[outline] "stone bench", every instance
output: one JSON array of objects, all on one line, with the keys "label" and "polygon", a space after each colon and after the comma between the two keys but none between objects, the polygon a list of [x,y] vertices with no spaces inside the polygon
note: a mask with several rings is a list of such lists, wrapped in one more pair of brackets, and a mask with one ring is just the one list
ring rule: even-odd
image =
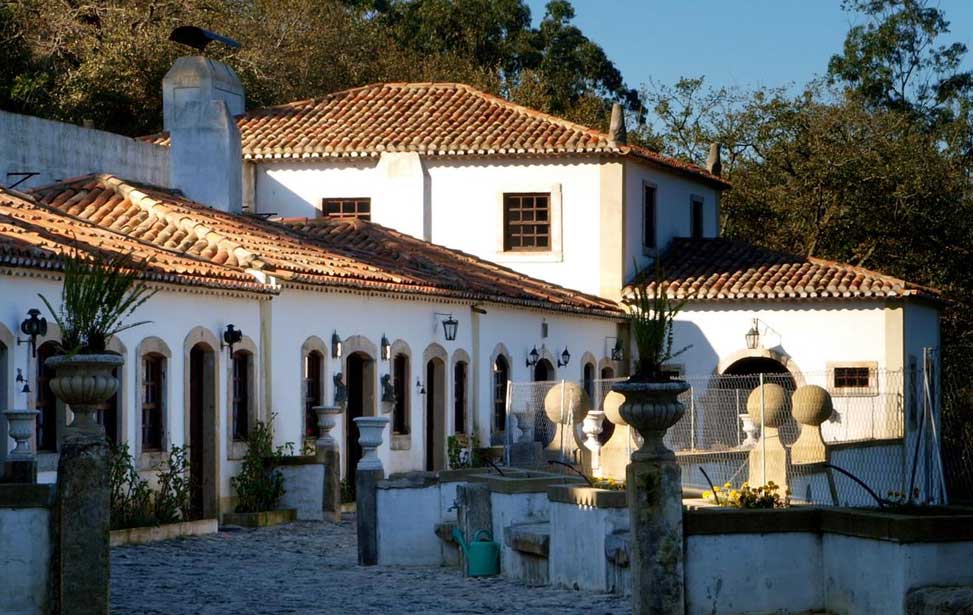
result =
[{"label": "stone bench", "polygon": [[548,558],[550,550],[550,522],[533,522],[514,524],[504,528],[504,542],[508,549],[508,555],[504,560],[505,568],[502,572],[506,576],[519,580],[530,586],[549,585],[549,569]]}]

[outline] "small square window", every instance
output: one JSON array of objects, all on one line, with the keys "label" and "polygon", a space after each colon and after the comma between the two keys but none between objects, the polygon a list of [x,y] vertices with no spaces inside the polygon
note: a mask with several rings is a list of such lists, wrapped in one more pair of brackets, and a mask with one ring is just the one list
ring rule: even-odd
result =
[{"label": "small square window", "polygon": [[549,251],[551,244],[550,209],[550,193],[506,193],[503,198],[504,251]]},{"label": "small square window", "polygon": [[370,221],[370,198],[327,198],[322,200],[321,216],[332,218],[354,218]]},{"label": "small square window", "polygon": [[836,396],[873,396],[878,394],[877,385],[877,363],[859,363],[835,364],[830,367],[830,382],[832,394]]}]

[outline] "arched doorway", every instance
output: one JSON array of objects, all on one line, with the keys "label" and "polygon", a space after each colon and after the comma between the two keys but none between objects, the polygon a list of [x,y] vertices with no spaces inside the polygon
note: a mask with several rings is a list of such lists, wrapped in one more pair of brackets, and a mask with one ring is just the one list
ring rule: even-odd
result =
[{"label": "arched doorway", "polygon": [[359,429],[354,419],[359,417],[375,415],[374,399],[375,377],[374,360],[363,352],[354,352],[347,357],[346,364],[347,404],[345,430],[346,438],[345,446],[346,453],[346,479],[353,485],[356,478],[356,470],[363,453],[359,440]]},{"label": "arched doorway", "polygon": [[545,398],[556,377],[556,373],[552,363],[547,358],[540,358],[534,366],[533,373],[533,383],[549,383],[548,387],[541,384],[535,384],[534,399],[532,404],[535,413],[534,420],[534,441],[542,443],[545,447],[551,443],[555,437],[556,425],[547,418],[544,407]]},{"label": "arched doorway", "polygon": [[[782,362],[770,356],[747,356],[738,359],[729,364],[718,378],[716,387],[712,387],[705,397],[698,401],[708,410],[702,421],[701,445],[706,448],[738,446],[744,436],[739,415],[747,412],[747,401],[752,391],[759,386],[762,378],[765,384],[772,383],[780,385],[790,394],[798,387],[794,376]],[[796,422],[791,418],[779,430],[782,442],[789,444],[795,440],[799,432]]]},{"label": "arched doorway", "polygon": [[218,444],[217,405],[218,386],[216,375],[216,349],[209,342],[198,342],[189,350],[188,373],[190,473],[191,483],[191,510],[195,516],[208,518],[216,516],[219,510]]},{"label": "arched doorway", "polygon": [[427,361],[425,372],[426,407],[425,436],[426,471],[436,471],[445,469],[446,461],[445,454],[446,444],[445,440],[446,426],[446,368],[445,361],[439,357],[433,357]]}]

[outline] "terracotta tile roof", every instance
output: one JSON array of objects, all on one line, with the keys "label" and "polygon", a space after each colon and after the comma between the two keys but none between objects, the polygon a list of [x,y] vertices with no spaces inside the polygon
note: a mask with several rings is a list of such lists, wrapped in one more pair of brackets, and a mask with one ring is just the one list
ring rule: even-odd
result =
[{"label": "terracotta tile roof", "polygon": [[150,280],[177,284],[268,293],[274,291],[270,286],[260,283],[250,274],[239,269],[215,265],[207,261],[185,256],[117,233],[73,217],[53,208],[38,203],[30,196],[0,188],[0,265],[41,269],[59,269],[61,265],[58,255],[66,249],[74,249],[82,253],[107,255],[113,253],[129,254],[138,259],[151,259],[145,275]]},{"label": "terracotta tile roof", "polygon": [[377,224],[356,219],[306,218],[287,218],[279,221],[301,233],[319,240],[323,246],[347,256],[386,270],[394,271],[417,280],[434,279],[438,287],[472,292],[481,299],[503,301],[508,298],[527,303],[543,302],[575,311],[590,311],[614,315],[620,314],[618,305],[614,302],[532,278],[496,264],[453,249],[426,242]]},{"label": "terracotta tile roof", "polygon": [[[65,212],[143,242],[218,265],[260,271],[285,281],[307,284],[527,305],[552,310],[619,315],[617,304],[545,283],[452,250],[409,238],[371,223],[358,222],[332,227],[326,224],[282,224],[251,216],[225,213],[180,197],[175,191],[128,182],[109,175],[95,175],[71,180],[33,191],[39,200]],[[320,231],[330,228],[347,229],[348,233]]]},{"label": "terracotta tile roof", "polygon": [[[244,158],[253,160],[355,157],[377,157],[383,152],[416,152],[428,156],[498,156],[592,154],[627,156],[701,179],[720,188],[729,188],[729,183],[697,166],[640,147],[610,143],[608,134],[513,103],[463,84],[451,83],[379,83],[333,93],[319,98],[254,110],[238,118]],[[166,132],[141,138],[152,143],[169,145],[169,136]]]},{"label": "terracotta tile roof", "polygon": [[695,301],[770,300],[797,300],[826,299],[843,300],[901,298],[917,296],[939,300],[940,294],[938,290],[913,284],[903,280],[860,267],[816,258],[810,258],[772,251],[740,242],[721,239],[674,239],[662,255],[669,292],[673,297],[690,298]]}]

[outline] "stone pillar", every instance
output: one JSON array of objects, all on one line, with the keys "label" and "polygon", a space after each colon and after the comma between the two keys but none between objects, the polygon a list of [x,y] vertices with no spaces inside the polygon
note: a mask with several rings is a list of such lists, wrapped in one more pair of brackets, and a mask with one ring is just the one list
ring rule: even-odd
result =
[{"label": "stone pillar", "polygon": [[791,398],[783,387],[774,383],[766,383],[753,390],[748,398],[747,405],[748,413],[753,421],[760,429],[760,438],[756,446],[749,451],[749,482],[751,486],[765,485],[773,482],[783,491],[787,489],[790,462],[790,451],[781,442],[779,429],[791,415]]},{"label": "stone pillar", "polygon": [[662,382],[628,382],[614,384],[613,390],[625,396],[620,408],[621,417],[643,437],[641,448],[632,453],[631,462],[626,468],[627,498],[631,520],[633,614],[638,615],[685,615],[684,584],[684,546],[681,473],[673,452],[666,447],[662,440],[666,430],[681,418],[685,410],[677,396],[689,389],[689,384],[680,381]]},{"label": "stone pillar", "polygon": [[62,441],[58,467],[55,532],[56,572],[53,579],[56,602],[61,613],[76,615],[107,615],[109,611],[110,565],[109,531],[110,527],[110,494],[108,460],[108,445],[103,433],[68,426]]},{"label": "stone pillar", "polygon": [[319,437],[316,443],[316,458],[319,463],[323,463],[325,468],[324,477],[324,484],[323,505],[324,519],[337,523],[341,522],[340,451],[338,444],[329,432],[335,427],[337,417],[341,415],[343,408],[335,406],[320,406],[314,408],[318,418]]},{"label": "stone pillar", "polygon": [[377,448],[382,444],[382,434],[389,421],[388,416],[371,416],[354,418],[360,432],[359,442],[363,449],[363,455],[356,468],[356,493],[358,553],[358,564],[366,567],[378,564],[378,537],[377,484],[385,478],[384,469],[377,455]]},{"label": "stone pillar", "polygon": [[801,426],[798,440],[791,446],[792,456],[791,462],[795,464],[818,463],[827,461],[827,454],[826,447],[821,434],[821,424],[831,416],[834,410],[832,398],[826,389],[816,385],[805,385],[797,389],[792,396],[792,414]]}]

